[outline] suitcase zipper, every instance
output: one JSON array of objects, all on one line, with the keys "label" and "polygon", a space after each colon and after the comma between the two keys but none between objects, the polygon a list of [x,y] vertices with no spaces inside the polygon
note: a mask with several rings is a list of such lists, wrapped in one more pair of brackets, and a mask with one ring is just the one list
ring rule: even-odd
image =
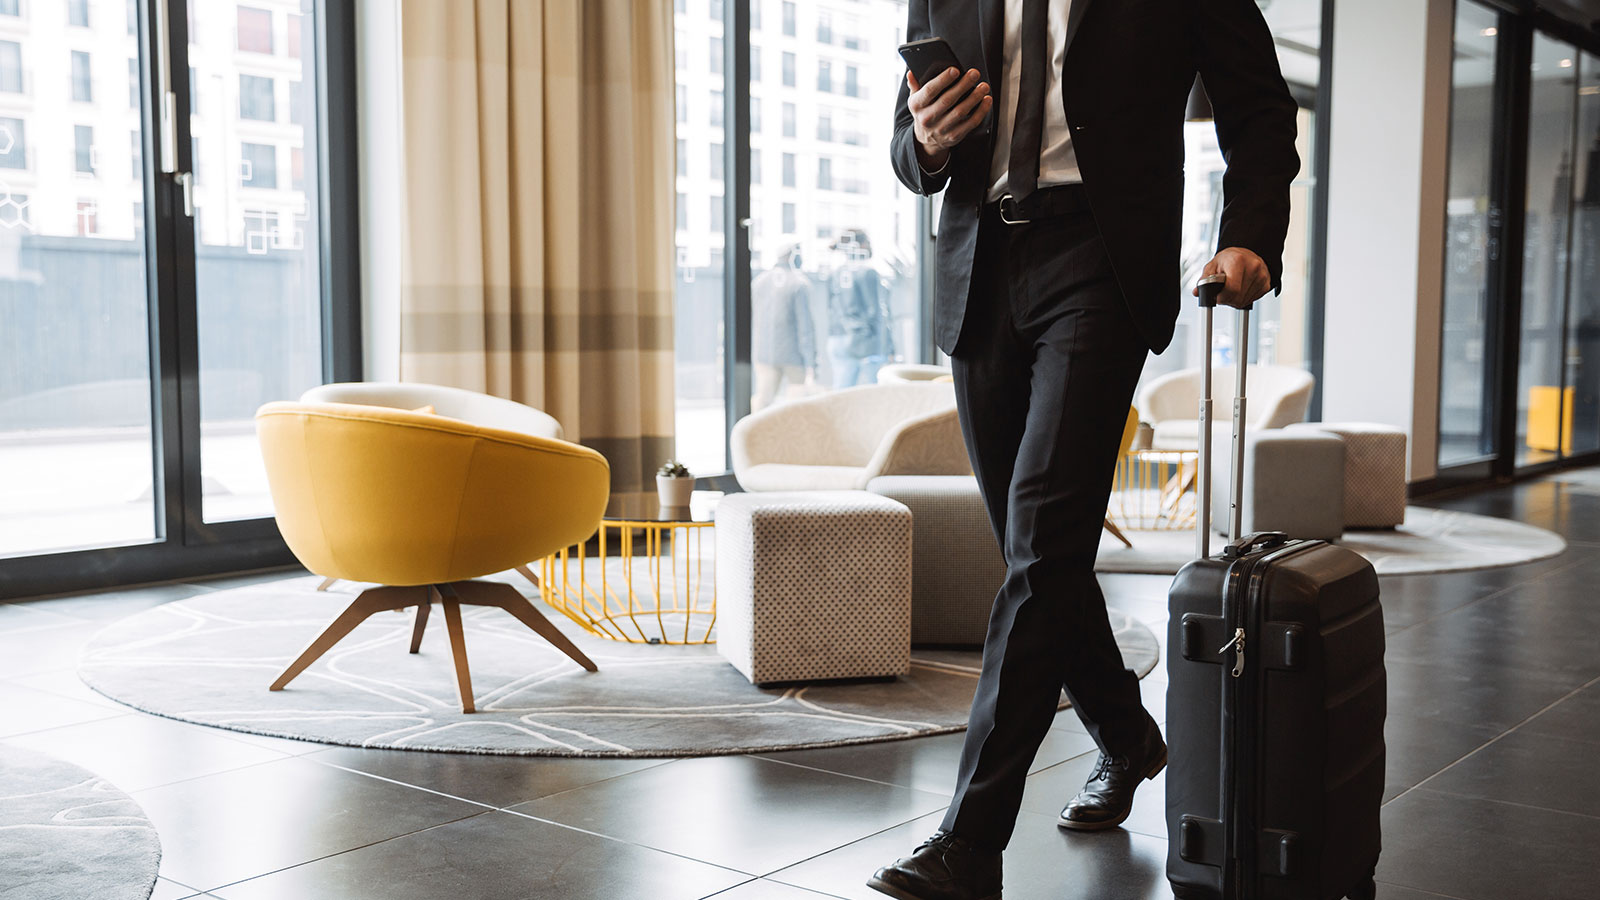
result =
[{"label": "suitcase zipper", "polygon": [[1232,678],[1239,678],[1243,673],[1245,662],[1246,630],[1242,627],[1238,627],[1235,632],[1232,640],[1218,651],[1219,655],[1225,654],[1230,650],[1235,651],[1235,662],[1231,672]]}]

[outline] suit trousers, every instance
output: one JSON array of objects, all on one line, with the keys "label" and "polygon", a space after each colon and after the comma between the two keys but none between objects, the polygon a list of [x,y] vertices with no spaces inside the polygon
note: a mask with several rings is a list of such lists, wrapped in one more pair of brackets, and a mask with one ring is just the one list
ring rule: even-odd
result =
[{"label": "suit trousers", "polygon": [[1126,417],[1148,351],[1123,298],[1092,213],[1085,211],[1018,226],[1005,225],[991,206],[983,212],[966,320],[952,362],[960,419],[969,456],[1008,570],[992,610],[954,798],[942,826],[984,847],[1004,848],[1012,833],[1029,767],[1055,716],[1062,688],[1085,726],[1103,752],[1118,757],[1136,749],[1155,723],[1141,704],[1137,677],[1124,665],[1093,568]]}]

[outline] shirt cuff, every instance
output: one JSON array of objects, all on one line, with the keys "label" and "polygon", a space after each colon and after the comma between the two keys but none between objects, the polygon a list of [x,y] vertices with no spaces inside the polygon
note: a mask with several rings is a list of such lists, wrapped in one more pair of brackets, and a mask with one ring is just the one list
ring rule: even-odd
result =
[{"label": "shirt cuff", "polygon": [[950,162],[953,157],[953,153],[948,153],[945,162],[936,170],[929,170],[922,163],[919,155],[917,160],[919,169],[925,177],[936,177],[944,173],[949,166]]}]

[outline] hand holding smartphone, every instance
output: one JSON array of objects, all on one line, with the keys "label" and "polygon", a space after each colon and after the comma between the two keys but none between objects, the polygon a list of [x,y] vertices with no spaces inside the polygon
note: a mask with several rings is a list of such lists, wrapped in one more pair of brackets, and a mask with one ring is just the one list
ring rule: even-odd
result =
[{"label": "hand holding smartphone", "polygon": [[992,91],[976,69],[963,71],[959,60],[947,41],[938,36],[901,45],[899,50],[908,67],[908,82],[912,92],[907,105],[913,116],[914,132],[923,165],[930,170],[942,168],[953,148],[974,133],[986,133],[980,129],[993,105]]}]

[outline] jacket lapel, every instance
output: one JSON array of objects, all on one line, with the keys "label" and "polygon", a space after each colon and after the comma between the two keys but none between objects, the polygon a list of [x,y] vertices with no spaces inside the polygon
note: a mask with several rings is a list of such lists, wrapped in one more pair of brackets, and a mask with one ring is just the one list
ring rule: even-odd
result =
[{"label": "jacket lapel", "polygon": [[983,75],[996,90],[1003,73],[1004,31],[1004,22],[1005,0],[979,0],[978,5],[980,34],[983,50]]},{"label": "jacket lapel", "polygon": [[1080,28],[1082,20],[1090,5],[1093,0],[1072,0],[1069,12],[1063,57],[1069,52]]}]

